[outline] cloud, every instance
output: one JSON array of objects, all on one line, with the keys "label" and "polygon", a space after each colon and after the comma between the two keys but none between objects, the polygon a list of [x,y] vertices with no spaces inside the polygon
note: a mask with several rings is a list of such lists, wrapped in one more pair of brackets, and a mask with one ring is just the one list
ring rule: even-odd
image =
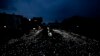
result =
[{"label": "cloud", "polygon": [[16,9],[17,8],[13,7],[12,0],[0,0],[0,12],[3,11],[4,12],[15,11]]},{"label": "cloud", "polygon": [[44,17],[46,21],[54,21],[56,17],[58,19],[69,17],[74,15],[87,16],[94,16],[98,14],[97,8],[98,10],[97,4],[97,0],[8,0],[10,1],[6,0],[0,0],[0,7],[2,10],[6,10],[7,13],[7,9],[10,13],[11,11],[15,12],[15,14],[23,15],[29,18],[33,17],[37,16],[35,17],[39,16]]}]

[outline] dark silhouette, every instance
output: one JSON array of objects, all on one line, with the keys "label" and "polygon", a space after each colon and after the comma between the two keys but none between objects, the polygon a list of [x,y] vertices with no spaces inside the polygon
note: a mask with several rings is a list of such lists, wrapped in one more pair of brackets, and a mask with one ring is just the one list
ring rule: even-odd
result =
[{"label": "dark silhouette", "polygon": [[0,43],[2,43],[2,41],[5,42],[12,38],[20,38],[23,34],[28,32],[29,28],[28,30],[28,19],[22,16],[18,15],[10,14],[0,13],[0,36],[3,36],[1,37],[0,38]]},{"label": "dark silhouette", "polygon": [[100,32],[100,24],[99,26],[100,22],[99,23],[100,20],[96,18],[86,17],[77,16],[73,16],[73,17],[66,19],[63,20],[61,24],[62,25],[62,29],[76,33],[82,35],[92,38],[100,39],[99,38],[99,33],[97,32]]},{"label": "dark silhouette", "polygon": [[47,26],[45,23],[41,23],[43,22],[43,18],[41,17],[34,17],[30,20],[27,19],[27,18],[20,15],[11,14],[1,13],[0,14],[0,36],[2,36],[0,40],[0,43],[5,42],[6,42],[10,39],[15,38],[20,38],[20,37],[24,35],[22,34],[29,34],[30,31],[34,28],[38,29],[40,27],[44,29],[44,30],[48,27],[50,27],[52,29],[56,28],[57,29],[62,29],[67,31],[76,33],[82,35],[92,38],[99,39],[99,33],[98,33],[100,30],[100,25],[98,24],[100,24],[99,20],[100,22],[99,18],[84,17],[79,16],[75,16],[68,18],[64,19],[60,24],[57,20],[54,22],[48,22]]}]

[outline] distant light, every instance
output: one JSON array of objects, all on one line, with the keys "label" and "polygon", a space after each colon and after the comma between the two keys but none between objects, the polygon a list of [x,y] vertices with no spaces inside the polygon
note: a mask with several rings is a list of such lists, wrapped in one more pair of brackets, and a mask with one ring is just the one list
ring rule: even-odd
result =
[{"label": "distant light", "polygon": [[34,31],[36,28],[33,28]]},{"label": "distant light", "polygon": [[52,34],[51,31],[50,33],[49,31],[48,36],[50,36],[51,38]]},{"label": "distant light", "polygon": [[4,28],[7,28],[5,25]]},{"label": "distant light", "polygon": [[31,21],[31,19],[28,20]]},{"label": "distant light", "polygon": [[38,26],[38,29],[41,29],[41,26]]},{"label": "distant light", "polygon": [[80,26],[75,26],[78,27]]},{"label": "distant light", "polygon": [[49,30],[49,27],[46,28]]},{"label": "distant light", "polygon": [[37,20],[33,20],[36,22],[37,22]]}]

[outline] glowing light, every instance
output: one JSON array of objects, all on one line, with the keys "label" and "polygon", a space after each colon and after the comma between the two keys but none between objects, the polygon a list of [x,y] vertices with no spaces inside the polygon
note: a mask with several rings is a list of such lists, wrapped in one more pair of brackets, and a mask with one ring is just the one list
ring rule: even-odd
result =
[{"label": "glowing light", "polygon": [[78,27],[80,26],[75,26]]},{"label": "glowing light", "polygon": [[33,28],[34,31],[36,28]]},{"label": "glowing light", "polygon": [[48,36],[52,36],[52,33],[50,32],[48,32]]},{"label": "glowing light", "polygon": [[4,26],[4,28],[7,28],[7,26]]},{"label": "glowing light", "polygon": [[31,21],[31,19],[28,20]]}]

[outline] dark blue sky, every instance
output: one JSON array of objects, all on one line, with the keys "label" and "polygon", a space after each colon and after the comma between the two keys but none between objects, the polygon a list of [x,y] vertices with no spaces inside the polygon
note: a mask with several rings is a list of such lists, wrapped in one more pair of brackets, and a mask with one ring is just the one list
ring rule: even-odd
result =
[{"label": "dark blue sky", "polygon": [[100,7],[99,0],[0,0],[0,12],[6,12],[11,14],[14,13],[20,15],[22,15],[29,18],[36,17],[40,16],[43,17],[46,22],[50,22],[56,20],[54,19],[63,20],[63,18],[70,17],[75,15],[86,16],[95,17],[100,15]]}]

